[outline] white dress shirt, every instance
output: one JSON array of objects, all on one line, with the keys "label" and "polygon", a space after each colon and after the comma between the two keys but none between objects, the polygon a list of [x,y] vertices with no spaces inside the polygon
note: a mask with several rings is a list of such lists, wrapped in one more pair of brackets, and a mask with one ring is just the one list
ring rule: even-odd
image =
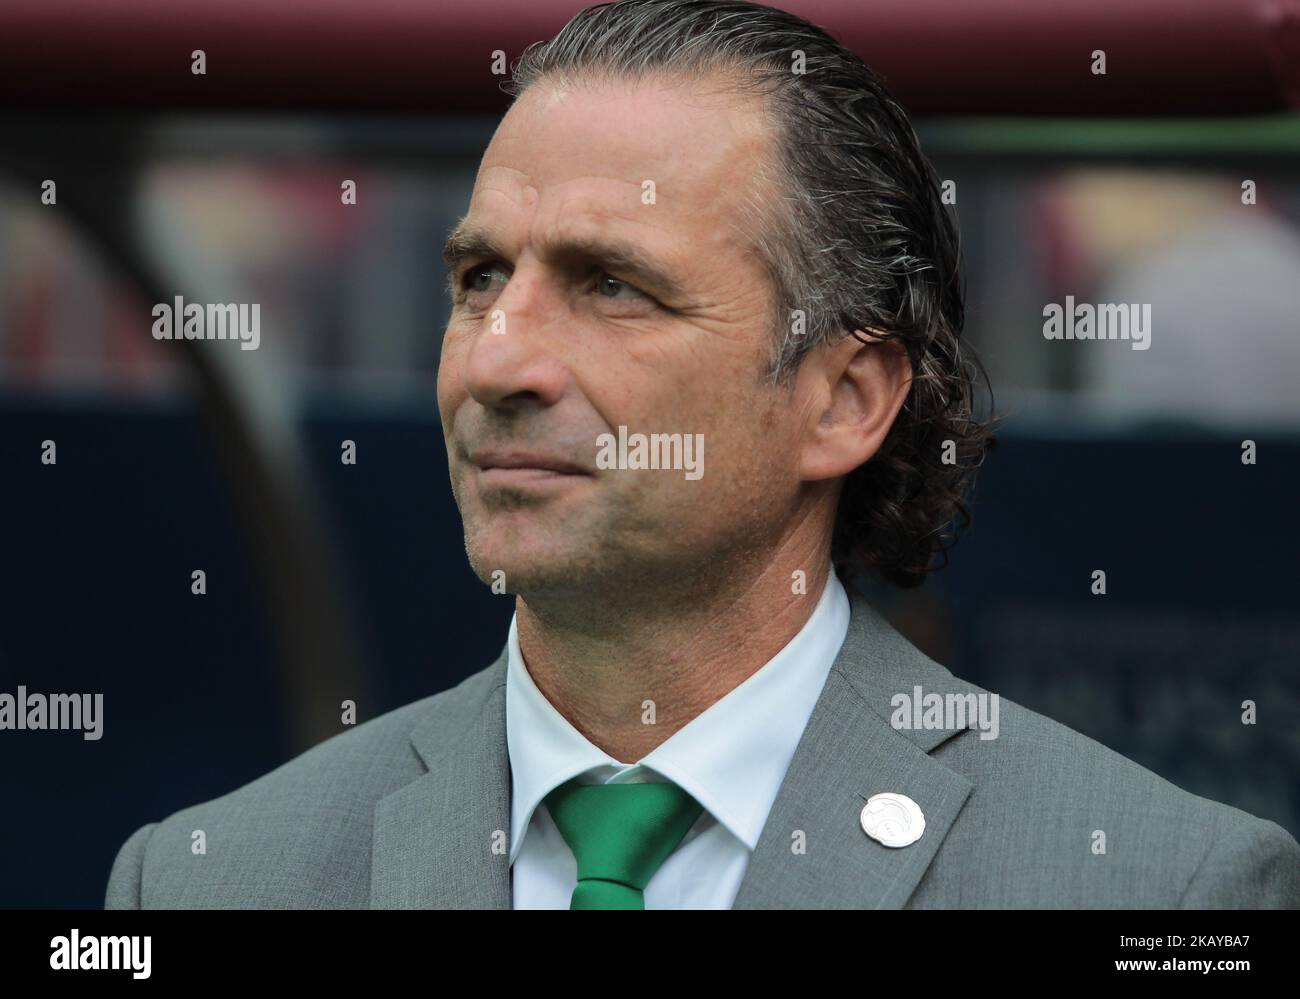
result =
[{"label": "white dress shirt", "polygon": [[815,609],[803,628],[769,662],[633,765],[616,761],[585,738],[554,708],[533,682],[522,657],[514,619],[509,630],[506,693],[507,740],[512,782],[510,855],[514,909],[567,909],[576,883],[576,860],[550,816],[543,799],[555,788],[576,776],[585,784],[670,780],[692,795],[705,808],[698,821],[650,880],[644,892],[646,909],[730,909],[787,769],[836,656],[846,636],[850,615],[848,595],[833,571]]}]

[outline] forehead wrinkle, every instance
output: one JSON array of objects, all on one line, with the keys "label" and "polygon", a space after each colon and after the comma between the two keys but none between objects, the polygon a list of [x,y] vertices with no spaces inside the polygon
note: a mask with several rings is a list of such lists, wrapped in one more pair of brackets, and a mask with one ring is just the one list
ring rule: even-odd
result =
[{"label": "forehead wrinkle", "polygon": [[502,164],[483,165],[476,179],[473,196],[490,191],[495,191],[509,197],[509,192],[492,186],[498,181],[495,175],[499,173],[503,175],[500,180],[504,187],[513,187],[519,190],[524,190],[531,186],[532,178],[528,173]]},{"label": "forehead wrinkle", "polygon": [[[503,241],[505,234],[490,223],[495,211],[483,207],[482,202],[493,195],[501,197],[515,209],[522,211],[535,210],[538,199],[537,189],[530,184],[531,177],[524,172],[505,166],[495,165],[482,169],[471,195],[469,210],[459,220],[446,239],[443,249],[444,262],[450,271],[461,261],[476,256],[508,256]],[[499,182],[495,176],[488,176],[497,172],[504,175]]]}]

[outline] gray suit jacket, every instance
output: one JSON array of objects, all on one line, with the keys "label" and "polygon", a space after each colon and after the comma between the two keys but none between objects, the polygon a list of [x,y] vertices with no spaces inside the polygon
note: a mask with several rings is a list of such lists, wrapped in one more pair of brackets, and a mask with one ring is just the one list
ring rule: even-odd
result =
[{"label": "gray suit jacket", "polygon": [[[998,738],[984,741],[974,729],[894,729],[890,699],[897,693],[982,693],[921,654],[854,593],[849,632],[798,747],[739,889],[735,908],[1060,907],[1295,907],[1300,904],[1300,846],[1279,825],[1188,793],[1094,741],[1011,702],[1001,700]],[[509,863],[510,777],[505,734],[505,650],[495,663],[451,690],[411,704],[338,735],[243,787],[140,828],[122,846],[109,877],[106,908],[508,908],[512,902]],[[925,816],[925,833],[911,846],[889,849],[864,834],[858,819],[865,799],[883,790],[906,794]],[[191,852],[196,829],[206,835],[206,854]],[[1105,853],[1095,850],[1098,829],[1105,834]]]}]

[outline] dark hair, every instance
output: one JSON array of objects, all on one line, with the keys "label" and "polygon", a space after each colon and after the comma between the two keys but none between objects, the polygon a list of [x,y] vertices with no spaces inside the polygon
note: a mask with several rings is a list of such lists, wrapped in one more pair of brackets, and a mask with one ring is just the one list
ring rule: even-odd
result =
[{"label": "dark hair", "polygon": [[720,74],[739,90],[762,97],[771,115],[779,149],[775,163],[755,165],[769,179],[777,204],[751,204],[757,248],[773,280],[778,307],[769,374],[775,384],[789,384],[804,354],[818,345],[866,330],[879,339],[900,339],[910,358],[913,378],[905,403],[877,454],[844,478],[831,549],[836,568],[849,577],[866,568],[900,587],[916,586],[933,569],[947,564],[947,549],[971,519],[965,496],[993,440],[994,421],[975,416],[975,383],[984,371],[960,335],[965,320],[956,221],[942,203],[937,175],[922,153],[906,114],[867,65],[821,29],[786,11],[731,0],[621,0],[582,9],[552,39],[528,46],[504,88],[516,98],[542,78],[570,80],[676,74],[697,78]]}]

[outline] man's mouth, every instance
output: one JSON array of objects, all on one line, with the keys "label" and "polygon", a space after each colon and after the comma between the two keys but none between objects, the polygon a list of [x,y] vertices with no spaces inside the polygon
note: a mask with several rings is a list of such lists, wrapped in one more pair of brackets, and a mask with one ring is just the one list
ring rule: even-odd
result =
[{"label": "man's mouth", "polygon": [[594,477],[594,473],[581,465],[558,456],[541,452],[512,449],[483,449],[470,454],[469,459],[478,471],[480,481],[488,485],[511,486],[544,485],[584,477]]}]

